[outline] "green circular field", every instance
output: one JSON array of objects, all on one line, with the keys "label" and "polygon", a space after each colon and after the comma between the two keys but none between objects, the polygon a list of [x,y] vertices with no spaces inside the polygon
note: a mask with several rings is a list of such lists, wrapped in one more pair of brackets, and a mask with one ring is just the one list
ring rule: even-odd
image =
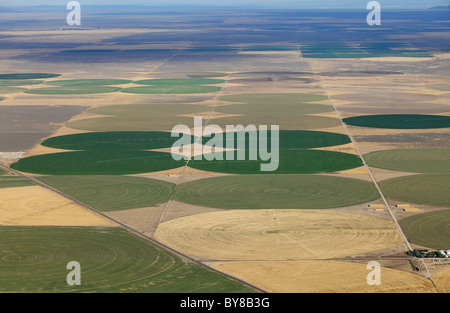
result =
[{"label": "green circular field", "polygon": [[0,94],[18,93],[21,92],[25,91],[26,89],[13,86],[10,86],[0,85]]},{"label": "green circular field", "polygon": [[0,80],[14,80],[33,79],[37,79],[52,78],[61,76],[61,74],[38,73],[37,73],[14,73],[10,74],[0,74]]},{"label": "green circular field", "polygon": [[123,89],[122,92],[128,93],[145,94],[186,94],[207,93],[220,91],[222,87],[212,86],[204,86],[207,85],[211,85],[224,83],[225,80],[218,79],[196,78],[185,78],[181,79],[151,79],[134,81],[135,84],[144,85],[148,85],[141,87],[132,87]]},{"label": "green circular field", "polygon": [[[351,139],[346,135],[335,133],[318,131],[298,130],[279,130],[278,135],[278,143],[280,149],[302,149],[324,147],[334,146],[346,144],[351,142]],[[239,147],[239,145],[245,145],[248,149],[250,141],[259,145],[259,140],[264,132],[256,131],[251,131],[247,132],[241,131],[214,134],[210,137],[203,137],[203,144],[208,145],[214,145],[217,136],[218,142],[215,146],[218,147]],[[272,131],[268,129],[266,135],[266,139],[269,149],[271,146]],[[221,144],[222,139],[225,144]]]},{"label": "green circular field", "polygon": [[54,148],[70,150],[146,150],[172,147],[178,139],[177,137],[171,137],[171,132],[132,132],[125,131],[123,132],[101,132],[85,133],[53,137],[46,140],[41,144],[44,146]]},{"label": "green circular field", "polygon": [[45,81],[37,80],[23,80],[17,79],[15,80],[0,80],[0,85],[1,87],[14,86],[21,86],[38,85],[44,82]]},{"label": "green circular field", "polygon": [[450,210],[443,210],[441,211],[436,211],[413,216],[400,221],[400,226],[410,242],[416,244],[426,247],[445,250],[450,249]]},{"label": "green circular field", "polygon": [[450,116],[429,115],[413,114],[395,114],[389,115],[371,115],[351,117],[343,119],[346,124],[354,126],[377,128],[400,129],[422,129],[445,128],[450,127]]},{"label": "green circular field", "polygon": [[[182,259],[146,240],[130,233],[123,229],[114,227],[104,228],[80,227],[0,227],[0,258],[1,262],[0,273],[0,291],[7,293],[13,292],[24,293],[60,293],[64,292],[77,293],[99,292],[110,293],[171,293],[210,292],[214,293],[245,292],[253,291],[237,282]],[[68,286],[67,280],[74,268],[67,269],[68,263],[73,261],[78,262],[80,267],[81,285]]]},{"label": "green circular field", "polygon": [[220,84],[225,82],[225,80],[218,79],[198,78],[183,78],[181,79],[150,79],[144,80],[134,81],[135,84],[145,85],[164,86],[184,86],[201,85],[205,85]]},{"label": "green circular field", "polygon": [[117,79],[70,79],[66,80],[56,80],[47,82],[46,84],[50,85],[63,86],[78,86],[76,85],[103,86],[116,85],[127,84],[132,82],[131,80]]},{"label": "green circular field", "polygon": [[57,87],[40,88],[30,89],[23,92],[28,94],[47,95],[68,95],[89,94],[98,94],[116,92],[120,91],[122,88],[118,87],[104,86],[98,86],[86,84],[82,84],[78,85],[72,85]]},{"label": "green circular field", "polygon": [[398,200],[403,202],[434,206],[450,207],[450,174],[421,174],[419,175],[415,175],[395,178],[383,181],[380,183],[380,187],[385,195],[390,198]]},{"label": "green circular field", "polygon": [[135,87],[125,88],[121,91],[125,93],[144,94],[191,94],[204,93],[217,92],[221,90],[221,87],[211,86],[187,85],[162,85],[160,86],[153,86]]},{"label": "green circular field", "polygon": [[[251,160],[248,149],[245,156],[239,160],[238,152],[234,152],[234,160],[230,159],[226,152],[222,152],[207,154],[201,160],[191,159],[188,164],[189,167],[205,171],[217,172],[235,174],[300,174],[321,173],[339,171],[359,167],[363,165],[361,159],[356,155],[338,152],[315,150],[289,150],[279,150],[279,157],[274,152],[273,158],[266,161],[257,156],[257,160]],[[262,172],[261,164],[267,164],[271,162],[279,166],[274,170]],[[219,157],[224,159],[220,161]]]},{"label": "green circular field", "polygon": [[364,157],[369,166],[391,170],[421,173],[450,173],[450,148],[413,148],[409,149],[399,149],[379,151],[368,153]]},{"label": "green circular field", "polygon": [[223,209],[321,209],[347,206],[369,202],[378,199],[379,195],[373,184],[361,180],[338,177],[315,175],[238,175],[203,179],[182,184],[177,187],[174,199],[190,204]]},{"label": "green circular field", "polygon": [[36,179],[66,194],[101,211],[111,211],[149,207],[157,205],[168,201],[175,185],[171,183],[154,179],[140,177],[122,176],[43,176]]},{"label": "green circular field", "polygon": [[118,175],[143,173],[161,171],[180,167],[185,165],[185,161],[175,161],[170,153],[157,152],[153,151],[136,151],[130,150],[120,151],[98,150],[96,151],[79,151],[48,154],[26,157],[11,165],[11,168],[24,172],[48,175]]}]

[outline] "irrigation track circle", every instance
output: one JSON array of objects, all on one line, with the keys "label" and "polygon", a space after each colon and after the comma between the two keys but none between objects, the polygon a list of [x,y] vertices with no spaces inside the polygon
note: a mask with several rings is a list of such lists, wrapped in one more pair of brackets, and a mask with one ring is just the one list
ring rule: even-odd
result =
[{"label": "irrigation track circle", "polygon": [[366,154],[364,158],[369,166],[386,169],[419,173],[450,173],[450,148],[412,148],[408,149],[400,149],[377,151]]},{"label": "irrigation track circle", "polygon": [[209,207],[228,209],[321,209],[346,206],[364,203],[378,199],[379,195],[375,187],[369,182],[353,179],[320,175],[303,175],[291,174],[287,175],[243,175],[207,178],[179,185],[173,198],[182,202]]},{"label": "irrigation track circle", "polygon": [[215,260],[274,260],[319,259],[337,257],[372,251],[394,246],[402,242],[402,237],[393,223],[384,219],[338,211],[317,210],[228,210],[193,215],[179,218],[162,223],[155,234],[156,238],[161,242],[188,255]]},{"label": "irrigation track circle", "polygon": [[380,188],[386,196],[403,202],[445,207],[450,207],[450,200],[449,196],[450,192],[450,174],[422,174],[416,175],[395,178],[383,181],[380,184]]},{"label": "irrigation track circle", "polygon": [[26,288],[49,288],[49,290],[74,291],[66,285],[66,275],[70,272],[66,268],[69,261],[76,261],[80,263],[82,275],[82,290],[86,291],[107,289],[111,287],[118,288],[122,286],[126,288],[138,285],[145,286],[152,281],[152,277],[176,271],[175,260],[171,255],[156,247],[149,247],[148,243],[142,240],[130,240],[130,235],[122,229],[56,228],[41,227],[37,228],[24,227],[20,228],[6,228],[0,229],[0,241],[7,244],[0,245],[0,251],[2,263],[0,281],[5,280],[6,284],[0,284],[0,290],[26,290]]},{"label": "irrigation track circle", "polygon": [[450,210],[444,210],[440,211],[437,211],[421,214],[402,220],[400,224],[405,234],[411,242],[422,246],[427,247],[446,250],[450,249]]},{"label": "irrigation track circle", "polygon": [[169,200],[175,185],[171,183],[154,179],[141,177],[123,176],[55,176],[37,177],[38,180],[63,192],[91,206],[103,211],[110,211],[126,209],[148,207],[163,203]]},{"label": "irrigation track circle", "polygon": [[342,120],[347,124],[354,126],[376,128],[399,129],[423,129],[446,128],[450,127],[450,116],[440,115],[404,114],[388,114],[384,115],[371,115],[350,117]]}]

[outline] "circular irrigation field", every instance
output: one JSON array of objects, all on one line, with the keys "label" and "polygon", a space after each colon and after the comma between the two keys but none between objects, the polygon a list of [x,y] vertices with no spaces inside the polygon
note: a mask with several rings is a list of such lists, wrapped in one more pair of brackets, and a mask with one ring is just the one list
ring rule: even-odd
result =
[{"label": "circular irrigation field", "polygon": [[128,93],[145,94],[190,94],[203,93],[216,92],[221,90],[221,87],[217,86],[209,86],[223,83],[226,81],[219,79],[185,78],[183,79],[151,79],[135,81],[134,83],[138,85],[146,85],[139,87],[131,87],[123,89],[122,92]]},{"label": "circular irrigation field", "polygon": [[135,84],[145,85],[160,86],[179,86],[206,85],[221,84],[227,81],[220,79],[197,78],[181,78],[179,79],[151,79],[134,81]]},{"label": "circular irrigation field", "polygon": [[444,210],[440,211],[437,211],[416,215],[400,221],[400,226],[410,242],[426,247],[445,250],[450,249],[450,210]]},{"label": "circular irrigation field", "polygon": [[120,176],[45,176],[36,178],[40,181],[82,202],[102,211],[111,211],[154,206],[168,201],[175,185],[171,183],[154,179],[140,177]]},{"label": "circular irrigation field", "polygon": [[94,94],[98,94],[116,92],[120,91],[121,89],[120,87],[104,86],[94,86],[81,84],[79,85],[73,85],[57,87],[51,87],[30,89],[24,92],[28,94],[45,95],[61,95]]},{"label": "circular irrigation field", "polygon": [[204,93],[217,92],[221,90],[221,87],[211,86],[184,85],[178,86],[174,85],[170,85],[166,86],[163,85],[159,86],[153,86],[133,87],[125,88],[120,91],[125,93],[142,94],[191,94]]},{"label": "circular irrigation field", "polygon": [[128,84],[132,82],[131,80],[117,79],[69,79],[67,80],[59,80],[49,81],[45,84],[51,85],[58,86],[103,86]]},{"label": "circular irrigation field", "polygon": [[414,203],[424,205],[447,207],[450,207],[450,174],[421,174],[417,175],[395,178],[383,181],[380,183],[380,187],[385,195],[390,198],[409,203]]},{"label": "circular irrigation field", "polygon": [[364,156],[367,163],[370,166],[384,169],[402,171],[420,173],[450,173],[450,148],[412,148],[408,149],[399,149],[378,151],[369,153]]},{"label": "circular irrigation field", "polygon": [[343,134],[319,131],[299,130],[279,130],[277,135],[270,130],[266,132],[258,131],[250,131],[246,132],[242,131],[227,132],[221,133],[216,133],[210,137],[203,136],[202,140],[204,145],[219,147],[225,147],[238,148],[243,145],[246,147],[250,147],[250,143],[254,143],[259,145],[259,140],[264,140],[267,144],[269,151],[271,147],[272,135],[278,143],[279,149],[303,149],[325,147],[348,144],[352,141],[348,136]]},{"label": "circular irrigation field", "polygon": [[39,79],[52,78],[61,76],[61,74],[40,73],[14,73],[10,74],[0,74],[0,80],[16,80],[35,79]]},{"label": "circular irrigation field", "polygon": [[[12,165],[13,169],[33,173],[51,175],[90,175],[133,174],[159,171],[176,168],[185,165],[185,160],[175,161],[171,153],[144,150],[174,147],[176,145],[190,145],[196,138],[188,135],[183,137],[183,143],[169,132],[147,131],[123,131],[121,132],[95,132],[60,136],[47,139],[41,144],[47,147],[79,151],[56,153],[34,156],[25,158]],[[230,152],[218,151],[214,153],[205,152],[201,159],[192,159],[189,163],[189,167],[205,171],[244,174],[259,174],[263,171],[279,174],[312,173],[329,172],[344,170],[361,166],[362,162],[357,155],[339,152],[304,149],[346,144],[350,142],[349,137],[345,135],[318,131],[280,131],[277,139],[279,149],[272,149],[272,134],[269,130],[266,138],[262,138],[261,133],[257,131],[247,132],[233,132],[216,134],[211,138],[203,138],[205,146],[226,147],[234,147],[239,150],[230,150],[234,157],[230,158]],[[259,147],[263,142],[267,143],[267,158],[263,158],[261,151],[251,150],[250,142],[254,140]],[[272,163],[273,167],[267,170],[262,167],[264,163]]]},{"label": "circular irrigation field", "polygon": [[17,86],[23,86],[38,85],[44,82],[45,81],[37,80],[27,80],[16,79],[12,80],[0,80],[0,87]]},{"label": "circular irrigation field", "polygon": [[[0,227],[0,258],[1,262],[0,273],[0,291],[5,292],[168,292],[246,292],[252,291],[238,283],[192,263],[187,262],[151,243],[120,228],[60,227]],[[67,264],[72,261],[80,263],[81,286],[69,286],[65,280],[72,268],[66,270]]]},{"label": "circular irrigation field", "polygon": [[[118,175],[148,173],[178,168],[186,165],[186,161],[182,159],[176,161],[171,153],[152,151],[128,150],[116,150],[107,149],[103,150],[93,150],[53,153],[27,157],[22,159],[11,165],[13,169],[24,172],[47,175]],[[280,156],[278,160],[271,161],[253,160],[230,160],[206,159],[218,156],[214,154],[207,154],[200,160],[193,159],[189,161],[188,166],[195,169],[213,172],[241,174],[293,174],[334,172],[358,167],[362,165],[361,161],[357,155],[338,152],[314,150],[280,150]],[[262,165],[272,163],[272,167],[278,164],[278,168],[274,170],[270,169],[263,172]]]},{"label": "circular irrigation field", "polygon": [[[60,149],[73,150],[146,150],[172,147],[178,141],[178,137],[172,137],[171,132],[147,131],[120,131],[112,132],[95,132],[67,135],[49,138],[42,143],[43,146]],[[281,130],[278,135],[279,149],[301,149],[334,146],[350,143],[350,138],[346,135],[335,133],[317,131],[295,130]],[[239,148],[242,144],[246,147],[250,147],[250,141],[253,140],[257,143],[262,136],[260,131],[240,132],[233,132],[217,133],[210,137],[203,137],[203,144],[218,147],[234,147]],[[272,132],[268,129],[267,136],[268,147],[270,150]],[[194,143],[196,138],[191,136],[191,143]]]},{"label": "circular irrigation field", "polygon": [[170,153],[151,151],[118,150],[113,152],[106,150],[97,150],[95,151],[79,151],[47,154],[28,157],[21,159],[17,162],[11,165],[11,168],[20,171],[31,173],[49,175],[116,175],[133,174],[153,172],[177,168],[185,165],[185,160],[175,161]]},{"label": "circular irrigation field", "polygon": [[53,137],[46,140],[42,143],[43,146],[60,149],[73,150],[109,150],[113,151],[122,150],[144,150],[164,148],[168,148],[173,146],[179,138],[172,137],[170,132],[163,132],[151,131],[147,132],[135,131],[124,131],[122,132],[98,132],[75,134]]},{"label": "circular irrigation field", "polygon": [[390,114],[385,115],[371,115],[351,117],[343,119],[346,124],[354,126],[377,128],[400,129],[424,129],[445,128],[450,127],[450,116],[431,115],[411,114]]},{"label": "circular irrigation field", "polygon": [[117,85],[130,83],[131,81],[127,80],[117,79],[71,79],[67,80],[60,80],[50,81],[45,84],[58,87],[48,87],[31,89],[24,92],[29,94],[48,95],[60,95],[83,94],[95,94],[102,93],[119,92],[122,88],[118,87],[114,87],[110,85]]},{"label": "circular irrigation field", "polygon": [[214,260],[273,260],[326,259],[346,256],[374,251],[395,246],[403,242],[400,233],[393,222],[384,219],[372,217],[362,214],[354,214],[345,212],[324,210],[229,210],[205,213],[182,217],[165,222],[160,225],[155,235],[160,242],[192,256]]},{"label": "circular irrigation field", "polygon": [[379,195],[375,187],[369,182],[355,179],[317,175],[240,175],[236,176],[215,177],[184,183],[178,186],[174,198],[179,201],[200,206],[234,210],[239,209],[321,209],[347,206],[365,203],[378,199]]},{"label": "circular irrigation field", "polygon": [[[272,157],[267,160],[262,160],[259,154],[254,161],[250,157],[250,151],[246,150],[246,157],[239,157],[239,151],[234,151],[234,160],[227,156],[227,152],[220,152],[207,154],[200,160],[193,159],[189,162],[188,166],[199,170],[224,173],[237,174],[259,174],[263,173],[274,174],[306,174],[332,172],[345,170],[363,166],[361,159],[357,155],[339,152],[318,150],[301,150],[285,149],[279,151],[278,156],[272,152]],[[272,163],[270,170],[262,171],[262,164],[269,164]]]}]

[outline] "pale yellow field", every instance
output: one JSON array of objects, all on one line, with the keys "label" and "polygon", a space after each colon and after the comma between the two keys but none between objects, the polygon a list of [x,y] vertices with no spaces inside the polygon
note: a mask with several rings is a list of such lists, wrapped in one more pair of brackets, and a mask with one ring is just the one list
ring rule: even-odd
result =
[{"label": "pale yellow field", "polygon": [[324,259],[364,253],[391,247],[402,244],[402,238],[394,223],[384,219],[332,210],[231,210],[192,215],[161,223],[154,236],[163,243],[188,255],[199,258],[214,260],[284,260],[307,259]]},{"label": "pale yellow field", "polygon": [[29,187],[21,187],[0,189],[0,225],[29,226],[29,225],[42,226],[118,226],[117,224],[105,218],[100,215],[90,211],[57,194],[38,186],[33,186]]},{"label": "pale yellow field", "polygon": [[261,261],[237,261],[220,263],[213,265],[215,269],[246,281],[268,292],[275,293],[422,293],[437,292],[430,281],[418,275],[384,267],[380,267],[380,285],[370,286],[367,282],[367,277],[374,268],[367,269],[367,264],[333,261],[279,261],[275,262]]},{"label": "pale yellow field", "polygon": [[434,274],[432,278],[438,289],[440,293],[450,293],[450,267],[445,269],[444,269]]}]

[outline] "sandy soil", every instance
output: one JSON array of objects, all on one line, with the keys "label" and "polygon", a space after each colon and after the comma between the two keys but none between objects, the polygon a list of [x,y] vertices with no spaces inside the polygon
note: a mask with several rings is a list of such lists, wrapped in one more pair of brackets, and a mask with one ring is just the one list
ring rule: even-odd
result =
[{"label": "sandy soil", "polygon": [[420,276],[406,272],[383,267],[380,268],[380,285],[369,286],[366,279],[373,268],[367,269],[367,264],[336,261],[280,261],[276,262],[252,261],[238,261],[236,262],[227,262],[214,264],[213,267],[218,270],[244,280],[271,293],[423,293],[436,292],[431,282]]},{"label": "sandy soil", "polygon": [[163,204],[153,207],[133,209],[108,212],[104,213],[110,217],[119,222],[131,227],[136,230],[143,233],[153,233],[158,224],[164,210],[165,204]]},{"label": "sandy soil", "polygon": [[446,268],[440,270],[432,276],[433,280],[437,287],[440,293],[450,293],[450,267]]},{"label": "sandy soil", "polygon": [[119,226],[113,222],[54,193],[39,186],[26,187],[8,188],[0,189],[0,225],[6,225],[23,226],[27,225],[46,226]]}]

